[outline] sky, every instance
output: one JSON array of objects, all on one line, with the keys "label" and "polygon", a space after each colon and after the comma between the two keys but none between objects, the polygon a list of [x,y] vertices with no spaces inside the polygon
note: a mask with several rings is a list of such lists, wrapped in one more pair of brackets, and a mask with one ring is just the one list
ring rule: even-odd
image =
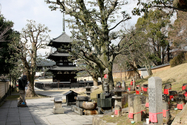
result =
[{"label": "sky", "polygon": [[[48,8],[49,4],[47,4],[43,1],[45,0],[0,0],[1,8],[2,6],[1,13],[6,19],[11,21],[15,23],[14,24],[13,29],[20,32],[22,28],[24,28],[27,23],[27,20],[35,20],[37,24],[39,23],[43,24],[48,27],[51,31],[49,34],[51,39],[58,37],[62,33],[63,29],[62,21],[63,15],[59,10],[55,11],[52,11]],[[137,0],[130,0],[129,4],[125,6],[121,9],[126,10],[127,10],[130,15],[132,9],[136,6]],[[123,25],[125,28],[129,28],[131,26],[135,25],[136,22],[138,18],[138,16],[135,16],[133,17]],[[66,26],[65,31],[67,35],[71,36],[70,30],[69,30],[67,26],[68,25],[66,22]],[[52,0],[54,1],[56,0]]]}]

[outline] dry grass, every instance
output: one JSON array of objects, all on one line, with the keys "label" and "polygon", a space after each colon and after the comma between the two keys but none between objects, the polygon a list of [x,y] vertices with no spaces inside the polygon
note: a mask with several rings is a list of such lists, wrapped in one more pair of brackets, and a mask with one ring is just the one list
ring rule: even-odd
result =
[{"label": "dry grass", "polygon": [[[132,125],[131,120],[128,118],[128,113],[125,113],[124,115],[117,117],[111,117],[111,115],[105,115],[102,117],[100,118],[103,120],[108,122],[109,123],[117,123],[117,125]],[[141,125],[144,123],[142,122],[137,122],[139,123],[134,123],[133,125]]]},{"label": "dry grass", "polygon": [[[187,83],[187,79],[186,75],[187,73],[186,66],[187,68],[187,63],[185,63],[174,67],[172,67],[166,70],[157,72],[154,75],[153,73],[153,77],[160,77],[162,79],[163,85],[168,84],[166,83],[171,83],[172,85],[172,90],[181,91],[181,88],[183,83]],[[141,84],[148,84],[148,81],[146,77],[146,80],[140,83]]]}]

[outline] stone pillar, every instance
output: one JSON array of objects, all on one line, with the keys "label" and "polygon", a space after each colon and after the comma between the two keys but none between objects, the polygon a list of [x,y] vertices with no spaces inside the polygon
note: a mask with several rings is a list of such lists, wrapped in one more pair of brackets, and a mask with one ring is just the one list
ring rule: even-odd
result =
[{"label": "stone pillar", "polygon": [[167,124],[167,123],[169,120],[169,114],[170,114],[168,102],[167,102],[163,100],[162,104],[163,102],[162,108],[163,106],[163,119],[165,124]]},{"label": "stone pillar", "polygon": [[129,113],[128,117],[131,119],[133,119],[136,123],[141,121],[142,120],[142,116],[141,111],[142,113],[142,104],[143,96],[141,95],[129,95],[128,98],[128,105]]},{"label": "stone pillar", "polygon": [[121,114],[121,107],[117,105],[115,107],[115,113],[114,111],[115,116],[119,117]]},{"label": "stone pillar", "polygon": [[133,119],[134,118],[134,114],[132,113],[134,113],[134,109],[133,106],[134,108],[133,102],[134,104],[134,96],[136,95],[128,95],[128,108],[129,114],[128,115],[129,119]]},{"label": "stone pillar", "polygon": [[149,101],[148,97],[146,97],[146,101],[145,106],[147,108],[149,108]]},{"label": "stone pillar", "polygon": [[148,79],[148,86],[149,102],[149,120],[153,123],[157,125],[162,125],[163,123],[163,115],[162,111],[163,113],[162,104],[163,106],[162,101],[162,79],[158,77],[152,77]]},{"label": "stone pillar", "polygon": [[142,95],[136,95],[134,99],[134,120],[136,123],[141,121],[142,117],[141,113],[142,111],[141,112],[142,108],[140,106],[142,105],[141,96]]},{"label": "stone pillar", "polygon": [[128,95],[129,94],[125,93],[123,94],[122,95],[122,101],[121,99],[122,103],[122,108],[126,108],[126,106],[128,102]]}]

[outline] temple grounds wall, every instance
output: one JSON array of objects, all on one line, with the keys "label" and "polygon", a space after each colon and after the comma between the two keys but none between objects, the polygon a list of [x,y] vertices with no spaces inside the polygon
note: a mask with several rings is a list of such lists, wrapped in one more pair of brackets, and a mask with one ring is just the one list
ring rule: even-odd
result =
[{"label": "temple grounds wall", "polygon": [[0,81],[0,101],[3,96],[4,98],[4,95],[8,92],[9,88],[9,82],[4,81]]}]

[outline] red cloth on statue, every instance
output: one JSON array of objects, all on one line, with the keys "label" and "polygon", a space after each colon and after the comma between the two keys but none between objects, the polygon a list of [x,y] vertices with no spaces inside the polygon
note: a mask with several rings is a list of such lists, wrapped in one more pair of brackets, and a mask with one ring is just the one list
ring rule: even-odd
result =
[{"label": "red cloth on statue", "polygon": [[185,104],[177,104],[177,108],[179,109],[183,109],[183,105]]},{"label": "red cloth on statue", "polygon": [[129,86],[128,88],[129,92],[131,89]]},{"label": "red cloth on statue", "polygon": [[136,91],[136,94],[140,94],[140,92],[138,91]]},{"label": "red cloth on statue", "polygon": [[164,89],[164,94],[169,94],[169,89]]},{"label": "red cloth on statue", "polygon": [[163,117],[167,117],[166,116],[167,111],[169,111],[169,108],[168,110],[164,110],[163,108]]},{"label": "red cloth on statue", "polygon": [[183,95],[186,97],[187,97],[187,92]]},{"label": "red cloth on statue", "polygon": [[147,92],[147,89],[149,88],[143,88],[143,91],[146,92]]},{"label": "red cloth on statue", "polygon": [[157,114],[162,114],[164,112],[154,113],[149,112],[149,121],[154,122],[152,123],[157,123],[158,122],[157,118]]},{"label": "red cloth on statue", "polygon": [[108,74],[105,74],[104,77],[105,79],[108,78]]},{"label": "red cloth on statue", "polygon": [[146,102],[145,107],[149,107],[149,103],[147,103]]},{"label": "red cloth on statue", "polygon": [[118,115],[118,112],[120,112],[120,110],[115,110],[115,115]]},{"label": "red cloth on statue", "polygon": [[128,116],[130,119],[133,119],[133,113],[129,113]]},{"label": "red cloth on statue", "polygon": [[187,86],[187,85],[183,85],[185,86],[182,86],[182,90],[185,90]]},{"label": "red cloth on statue", "polygon": [[174,97],[175,96],[171,95],[169,96],[170,100],[174,98]]},{"label": "red cloth on statue", "polygon": [[130,85],[133,85],[133,81],[131,81]]},{"label": "red cloth on statue", "polygon": [[154,122],[152,123],[157,123],[158,122],[157,118],[157,114],[155,113],[150,113],[149,111],[149,121]]}]

